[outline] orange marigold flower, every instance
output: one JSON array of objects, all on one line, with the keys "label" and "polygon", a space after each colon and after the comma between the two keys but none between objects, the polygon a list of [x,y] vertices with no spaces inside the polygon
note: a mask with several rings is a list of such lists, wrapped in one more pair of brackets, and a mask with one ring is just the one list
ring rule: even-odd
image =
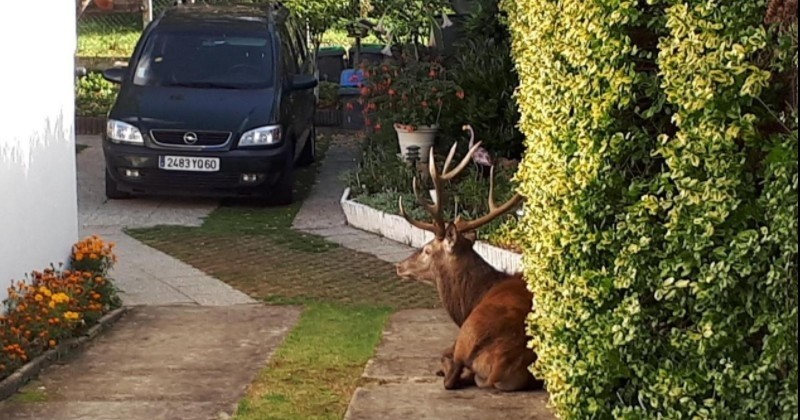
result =
[{"label": "orange marigold flower", "polygon": [[76,312],[71,311],[67,311],[63,315],[65,319],[73,321],[78,319],[80,318],[80,314]]}]

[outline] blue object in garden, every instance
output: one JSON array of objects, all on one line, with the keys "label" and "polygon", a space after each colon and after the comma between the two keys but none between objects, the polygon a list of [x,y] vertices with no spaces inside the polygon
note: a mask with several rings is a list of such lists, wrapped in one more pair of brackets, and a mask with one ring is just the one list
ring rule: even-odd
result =
[{"label": "blue object in garden", "polygon": [[362,86],[363,82],[363,72],[359,69],[346,69],[341,72],[340,85],[342,87],[358,87]]}]

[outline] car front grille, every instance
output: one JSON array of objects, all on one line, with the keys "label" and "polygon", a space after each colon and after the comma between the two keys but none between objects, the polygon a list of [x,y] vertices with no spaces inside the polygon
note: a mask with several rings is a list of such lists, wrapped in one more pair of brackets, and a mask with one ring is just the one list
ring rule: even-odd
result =
[{"label": "car front grille", "polygon": [[191,190],[196,189],[226,189],[240,186],[240,174],[228,172],[212,172],[214,173],[192,172],[166,171],[158,169],[140,170],[140,179],[137,181],[149,186],[162,188]]},{"label": "car front grille", "polygon": [[[225,145],[229,140],[231,136],[231,132],[212,131],[170,130],[165,130],[151,130],[151,136],[156,143],[167,146],[184,147],[212,147]],[[188,133],[193,133],[197,139],[194,143],[187,142],[184,138]]]}]

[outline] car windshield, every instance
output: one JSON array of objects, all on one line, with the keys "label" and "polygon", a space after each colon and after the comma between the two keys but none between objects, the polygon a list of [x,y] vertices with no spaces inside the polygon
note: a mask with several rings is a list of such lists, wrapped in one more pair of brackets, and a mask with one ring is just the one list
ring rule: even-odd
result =
[{"label": "car windshield", "polygon": [[245,35],[221,32],[214,33],[204,32],[158,32],[152,34],[146,43],[135,69],[134,84],[142,86],[163,86],[232,89],[258,89],[271,87],[273,83],[272,49],[269,34],[249,34]]}]

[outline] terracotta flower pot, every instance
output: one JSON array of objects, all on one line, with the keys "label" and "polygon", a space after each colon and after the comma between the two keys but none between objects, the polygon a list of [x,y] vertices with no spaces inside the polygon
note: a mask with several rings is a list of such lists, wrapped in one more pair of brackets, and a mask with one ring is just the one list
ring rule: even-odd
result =
[{"label": "terracotta flower pot", "polygon": [[430,150],[434,143],[435,137],[438,130],[438,126],[421,126],[414,128],[400,124],[395,124],[394,127],[397,133],[399,146],[403,158],[406,159],[408,155],[408,147],[415,146],[419,147],[419,161],[424,163],[428,161]]}]

